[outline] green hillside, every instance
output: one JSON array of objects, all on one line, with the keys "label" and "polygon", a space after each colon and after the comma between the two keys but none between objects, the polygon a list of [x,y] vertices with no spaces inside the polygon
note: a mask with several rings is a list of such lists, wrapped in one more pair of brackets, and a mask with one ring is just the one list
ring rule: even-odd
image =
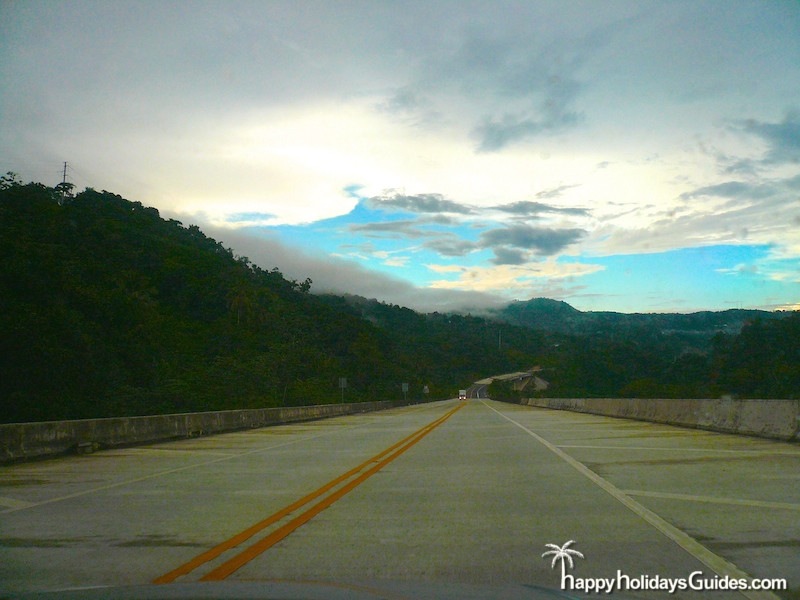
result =
[{"label": "green hillside", "polygon": [[38,184],[23,185],[7,175],[0,183],[0,299],[0,422],[14,422],[341,402],[340,377],[347,377],[346,401],[402,399],[402,383],[409,383],[408,400],[453,397],[458,389],[488,375],[540,367],[553,395],[707,396],[726,393],[767,397],[795,397],[800,384],[799,313],[766,313],[726,331],[712,312],[679,328],[677,316],[630,320],[604,313],[590,320],[567,304],[541,300],[512,304],[505,313],[482,317],[453,314],[420,314],[406,308],[351,296],[314,295],[312,281],[288,281],[277,268],[257,266],[204,234],[199,228],[160,218],[158,211],[109,193],[89,189],[77,195]]},{"label": "green hillside", "polygon": [[[160,218],[158,211],[107,192],[87,190],[72,198],[40,184],[21,185],[7,180],[0,192],[0,286],[2,290],[0,388],[2,421],[8,422],[341,402],[340,377],[347,377],[346,401],[403,398],[402,383],[409,383],[408,399],[422,399],[425,385],[430,399],[454,396],[459,386],[516,361],[523,367],[532,358],[524,350],[512,356],[491,351],[496,333],[486,321],[462,317],[424,316],[404,308],[380,305],[381,323],[367,320],[344,299],[310,294],[311,281],[288,281],[277,269],[265,270],[206,236],[196,227]],[[521,347],[536,348],[536,337],[518,336]]]}]

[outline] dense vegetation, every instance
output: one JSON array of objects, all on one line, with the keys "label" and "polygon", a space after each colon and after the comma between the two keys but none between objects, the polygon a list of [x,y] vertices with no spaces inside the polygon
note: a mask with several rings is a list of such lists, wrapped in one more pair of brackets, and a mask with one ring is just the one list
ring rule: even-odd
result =
[{"label": "dense vegetation", "polygon": [[71,189],[21,183],[8,175],[0,180],[0,293],[0,420],[7,422],[340,402],[339,377],[347,377],[344,400],[403,399],[402,383],[409,383],[408,400],[452,397],[457,389],[488,375],[543,366],[542,376],[553,383],[548,393],[563,395],[741,395],[794,397],[800,380],[800,320],[796,314],[754,320],[739,332],[683,336],[645,322],[584,331],[534,327],[500,314],[482,317],[435,313],[426,315],[369,299],[310,294],[312,282],[287,280],[277,269],[265,270],[204,235],[199,228],[160,218],[158,211],[109,193],[89,189],[73,197]]},{"label": "dense vegetation", "polygon": [[[540,375],[553,383],[544,394],[566,397],[601,396],[678,398],[683,397],[719,397],[725,395],[756,398],[796,398],[800,393],[800,312],[736,310],[687,314],[625,314],[606,312],[581,312],[565,303],[540,298],[525,302],[515,302],[495,314],[495,318],[535,329],[548,331],[555,342],[538,364],[550,368]],[[502,386],[496,386],[496,394],[507,393]]]},{"label": "dense vegetation", "polygon": [[600,396],[680,398],[685,397],[719,397],[727,395],[755,398],[797,398],[800,388],[800,314],[793,313],[780,320],[758,320],[745,324],[739,334],[719,332],[710,338],[711,350],[704,352],[692,346],[679,344],[675,335],[651,331],[635,337],[627,337],[604,331],[592,336],[568,338],[558,349],[552,363],[556,368],[548,394],[562,396]]},{"label": "dense vegetation", "polygon": [[[370,319],[364,319],[359,308],[343,298],[310,295],[311,281],[289,281],[276,269],[266,271],[209,238],[196,227],[161,218],[158,211],[109,193],[87,190],[75,196],[37,184],[22,185],[7,176],[0,190],[0,287],[4,306],[0,314],[0,414],[5,422],[340,402],[339,377],[347,378],[344,400],[403,399],[402,383],[409,383],[408,400],[430,398],[452,397],[459,386],[490,372],[502,372],[518,356],[486,352],[487,339],[497,336],[487,321],[462,316],[426,315],[372,302]],[[518,335],[520,346],[534,348],[537,341]]]}]

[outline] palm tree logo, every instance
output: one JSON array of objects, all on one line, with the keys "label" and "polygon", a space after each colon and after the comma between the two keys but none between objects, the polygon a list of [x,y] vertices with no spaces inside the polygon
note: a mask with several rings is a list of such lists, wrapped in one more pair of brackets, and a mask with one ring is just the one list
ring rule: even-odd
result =
[{"label": "palm tree logo", "polygon": [[545,544],[550,550],[542,554],[542,558],[552,555],[553,559],[551,564],[551,568],[555,568],[556,562],[560,560],[561,564],[562,578],[561,577],[562,587],[564,587],[566,570],[565,563],[568,563],[570,569],[574,568],[573,556],[584,559],[586,557],[580,552],[569,547],[576,542],[574,540],[570,540],[560,547],[555,544]]}]

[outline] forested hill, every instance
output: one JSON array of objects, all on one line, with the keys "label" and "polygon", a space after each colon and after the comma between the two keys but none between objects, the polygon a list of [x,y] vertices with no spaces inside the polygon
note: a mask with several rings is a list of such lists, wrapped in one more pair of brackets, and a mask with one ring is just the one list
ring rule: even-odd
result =
[{"label": "forested hill", "polygon": [[399,307],[386,307],[393,324],[387,328],[365,319],[341,299],[308,294],[311,281],[289,281],[276,269],[266,271],[209,238],[196,227],[160,218],[158,211],[107,192],[87,190],[73,197],[39,184],[21,185],[8,177],[0,190],[0,230],[2,310],[0,314],[0,418],[5,422],[162,413],[337,402],[343,399],[338,378],[347,378],[345,401],[403,399],[402,383],[409,383],[408,399],[422,399],[425,385],[430,398],[453,397],[459,388],[489,373],[526,367],[540,340],[519,330],[514,350],[493,352],[496,329],[486,321],[467,317],[424,316]]},{"label": "forested hill", "polygon": [[527,301],[515,301],[491,312],[491,316],[499,321],[540,330],[584,336],[613,332],[616,336],[635,338],[639,335],[654,331],[679,339],[685,347],[703,351],[710,351],[713,338],[717,333],[738,334],[744,326],[757,320],[767,321],[781,319],[789,315],[785,312],[744,309],[731,309],[717,312],[707,311],[688,313],[622,313],[607,311],[579,311],[565,302],[542,298],[535,298]]},{"label": "forested hill", "polygon": [[565,396],[716,396],[724,393],[760,397],[795,397],[800,386],[800,317],[797,312],[772,320],[757,319],[737,333],[709,335],[704,347],[656,327],[594,327],[593,331],[538,330],[519,320],[433,313],[427,315],[368,299],[310,294],[312,282],[287,280],[277,269],[267,270],[239,257],[196,227],[161,218],[158,211],[109,193],[89,189],[78,194],[3,177],[0,186],[0,422],[132,415],[341,402],[340,378],[347,378],[344,401],[403,399],[402,383],[409,383],[408,400],[446,398],[480,377],[539,366],[551,386],[546,393]]}]

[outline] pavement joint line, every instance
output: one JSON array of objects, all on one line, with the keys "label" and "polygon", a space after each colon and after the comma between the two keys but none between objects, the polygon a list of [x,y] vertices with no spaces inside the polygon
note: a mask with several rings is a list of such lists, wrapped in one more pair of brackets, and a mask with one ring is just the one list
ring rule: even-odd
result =
[{"label": "pavement joint line", "polygon": [[[481,400],[484,406],[524,431],[552,452],[658,530],[719,575],[723,577],[728,576],[735,579],[753,580],[753,578],[734,564],[714,553],[689,535],[639,503],[613,484],[599,475],[543,437]],[[752,600],[780,600],[778,596],[770,592],[760,591],[743,591],[739,593]]]},{"label": "pavement joint line", "polygon": [[[229,455],[211,460],[166,470],[139,477],[92,488],[58,497],[31,503],[26,506],[21,506],[0,510],[0,514],[5,514],[38,507],[87,495],[147,480],[213,464],[279,448],[309,440],[331,435],[340,430],[334,430],[289,441],[236,454]],[[3,483],[0,479],[0,488]],[[358,425],[351,428],[362,426]]]},{"label": "pavement joint line", "polygon": [[800,504],[794,503],[777,502],[717,497],[685,494],[664,492],[657,492],[642,490],[623,490],[624,493],[630,496],[635,496],[657,498],[670,499],[718,504],[764,508],[783,510],[789,510],[800,511]]},{"label": "pavement joint line", "polygon": [[20,509],[29,507],[32,503],[25,501],[7,497],[0,497],[0,506],[4,506],[8,507],[12,509]]},{"label": "pavement joint line", "polygon": [[366,585],[351,583],[310,580],[276,579],[246,578],[240,578],[236,581],[246,581],[260,583],[286,583],[295,585],[299,584],[313,586],[321,586],[324,591],[330,588],[346,591],[351,591],[368,593],[383,600],[417,600],[416,597],[411,597],[401,593],[387,590],[380,587],[373,587]]},{"label": "pavement joint line", "polygon": [[209,451],[202,449],[177,449],[154,447],[142,447],[140,448],[132,448],[124,450],[125,451],[136,450],[136,453],[148,454],[149,453],[163,452],[173,454],[183,454],[187,455],[192,454],[202,454],[208,456],[217,456],[232,457],[240,455],[236,453],[229,453]]},{"label": "pavement joint line", "polygon": [[[341,485],[346,481],[356,476],[373,463],[378,463],[369,470],[370,475],[379,470],[391,461],[382,464],[382,458],[404,445],[391,459],[392,460],[425,436],[430,431],[443,422],[464,405],[460,405],[419,429],[352,469],[342,474],[316,490],[292,503],[214,547],[204,552],[169,572],[154,579],[153,584],[168,584],[217,558],[224,553],[240,545],[268,527],[275,524],[312,501],[327,493],[338,486],[343,485],[340,489],[329,497],[346,494],[351,489],[342,492],[349,484]],[[296,521],[314,509],[313,507],[291,522]],[[287,535],[312,517],[310,517],[285,534]],[[218,572],[221,567],[204,576],[209,577]],[[243,552],[227,562],[223,567],[243,554]],[[215,577],[211,580],[219,580],[225,577]],[[327,505],[316,511],[321,512]],[[323,499],[316,507],[325,502]]]},{"label": "pavement joint line", "polygon": [[[113,483],[37,502],[29,502],[22,505],[23,501],[17,501],[15,506],[0,510],[0,515],[38,507],[87,495],[147,480],[213,464],[271,450],[289,445],[338,433],[341,430],[333,430],[282,443],[234,454],[228,454],[212,460],[158,472],[136,478]],[[347,428],[352,429],[364,426],[369,422],[365,421],[356,425]],[[428,409],[432,407],[428,404],[417,407]],[[361,416],[372,416],[374,413],[362,413]],[[9,505],[1,502],[0,506]],[[192,452],[202,452],[197,449]],[[0,480],[0,487],[2,487],[2,480]]]}]

